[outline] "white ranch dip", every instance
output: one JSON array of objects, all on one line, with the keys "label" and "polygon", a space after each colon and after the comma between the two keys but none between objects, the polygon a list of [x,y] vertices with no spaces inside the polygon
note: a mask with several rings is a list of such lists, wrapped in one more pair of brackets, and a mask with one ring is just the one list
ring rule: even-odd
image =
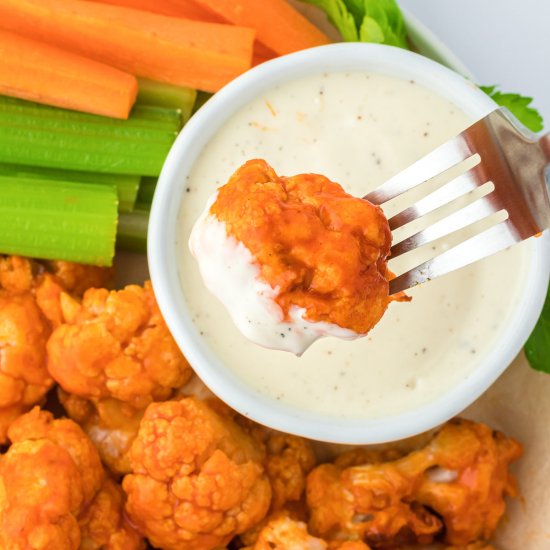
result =
[{"label": "white ranch dip", "polygon": [[187,244],[192,227],[210,197],[246,159],[263,158],[282,176],[310,172],[322,174],[342,185],[349,192],[361,197],[471,123],[452,103],[415,83],[379,75],[360,73],[334,73],[311,76],[277,87],[233,116],[202,152],[186,184],[186,190],[179,217],[179,262],[181,283],[196,326],[214,352],[238,377],[268,399],[278,400],[291,407],[335,417],[374,418],[402,413],[431,401],[468,376],[497,341],[498,335],[509,319],[512,305],[519,295],[526,248],[522,245],[410,291],[413,302],[392,304],[380,323],[366,337],[352,342],[329,338],[316,342],[301,358],[255,345],[238,331],[225,307],[207,290]]}]

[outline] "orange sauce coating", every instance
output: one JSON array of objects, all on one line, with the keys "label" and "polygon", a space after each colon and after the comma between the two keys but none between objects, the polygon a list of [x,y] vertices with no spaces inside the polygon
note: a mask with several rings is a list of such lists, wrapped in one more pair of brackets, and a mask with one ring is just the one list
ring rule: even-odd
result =
[{"label": "orange sauce coating", "polygon": [[236,171],[225,186],[221,187],[210,212],[220,221],[225,222],[227,234],[234,237],[248,248],[259,264],[261,278],[278,292],[277,301],[287,319],[291,305],[306,309],[305,319],[313,322],[322,321],[332,323],[360,334],[366,334],[381,318],[390,302],[388,281],[391,276],[386,264],[391,244],[391,235],[387,220],[379,207],[346,193],[341,186],[320,175],[304,174],[288,177],[278,177],[274,170],[263,160],[251,160]]}]

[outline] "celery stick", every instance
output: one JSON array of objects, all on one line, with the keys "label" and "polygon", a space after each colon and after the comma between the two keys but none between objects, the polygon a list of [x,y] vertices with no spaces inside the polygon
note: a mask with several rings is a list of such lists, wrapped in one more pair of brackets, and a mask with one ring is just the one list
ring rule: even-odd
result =
[{"label": "celery stick", "polygon": [[165,158],[181,126],[180,110],[166,109],[160,107],[138,106],[127,121],[118,120],[46,106],[10,98],[0,97],[0,162],[80,171],[138,175],[158,176]]},{"label": "celery stick", "polygon": [[0,180],[0,253],[15,254],[47,259],[59,259],[97,265],[112,265],[117,223],[117,194],[115,188],[107,185],[91,185],[84,183],[31,179],[3,176]]},{"label": "celery stick", "polygon": [[166,108],[158,106],[146,105],[135,105],[133,109],[129,120],[135,120],[143,124],[147,122],[153,124],[153,123],[158,124],[162,123],[170,126],[175,131],[179,131],[182,126],[181,113],[180,109],[170,108]]},{"label": "celery stick", "polygon": [[53,118],[31,117],[25,114],[0,113],[0,127],[4,128],[35,129],[48,130],[52,131],[79,134],[83,134],[89,136],[106,136],[110,138],[133,140],[162,141],[167,138],[173,140],[177,131],[153,128],[144,128],[112,127],[107,125],[91,124],[67,120],[60,120]]},{"label": "celery stick", "polygon": [[146,204],[150,206],[152,202],[157,183],[157,178],[147,177],[143,177],[141,180],[138,193],[137,200],[138,202]]},{"label": "celery stick", "polygon": [[0,96],[0,113],[7,113],[11,115],[24,115],[30,118],[53,118],[57,120],[63,120],[115,128],[119,127],[126,128],[147,128],[177,132],[182,127],[180,109],[171,109],[154,106],[139,105],[134,107],[128,119],[122,120],[57,108],[4,96]]},{"label": "celery stick", "polygon": [[68,131],[16,126],[8,127],[0,124],[0,162],[84,171],[153,176],[158,176],[169,150],[175,139],[175,134],[167,134],[161,139],[156,135],[150,140],[142,136],[135,138],[130,131],[127,137],[87,134],[85,130],[81,133],[74,131]]},{"label": "celery stick", "polygon": [[146,205],[140,205],[140,207],[135,209],[131,214],[120,214],[117,236],[117,247],[127,251],[147,253],[147,231],[149,219],[149,212]]},{"label": "celery stick", "polygon": [[122,139],[157,141],[163,141],[168,136],[171,140],[178,131],[174,128],[169,128],[162,122],[160,127],[138,127],[104,124],[90,123],[86,121],[77,121],[66,118],[31,116],[22,112],[0,112],[0,127],[7,128],[23,128],[50,130],[59,132],[74,133],[95,136],[105,136]]},{"label": "celery stick", "polygon": [[148,105],[179,109],[181,112],[181,118],[183,125],[190,118],[197,95],[197,91],[190,88],[176,86],[146,79],[138,78],[139,86],[139,90],[137,100],[138,105]]},{"label": "celery stick", "polygon": [[119,212],[132,212],[136,201],[141,178],[135,175],[113,174],[74,171],[7,164],[0,163],[0,176],[9,176],[21,178],[34,179],[55,180],[86,183],[116,186],[118,197]]}]

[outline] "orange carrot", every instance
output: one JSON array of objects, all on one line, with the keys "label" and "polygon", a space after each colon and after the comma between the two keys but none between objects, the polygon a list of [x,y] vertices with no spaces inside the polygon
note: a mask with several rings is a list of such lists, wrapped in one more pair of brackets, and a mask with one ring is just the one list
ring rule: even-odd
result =
[{"label": "orange carrot", "polygon": [[207,22],[224,22],[223,18],[216,15],[212,12],[202,8],[191,0],[91,0],[95,2],[126,7],[173,17],[179,17]]},{"label": "orange carrot", "polygon": [[253,65],[255,66],[269,60],[276,58],[277,54],[259,42],[257,40],[255,43],[253,59]]},{"label": "orange carrot", "polygon": [[[199,6],[192,0],[90,0],[99,3],[115,5],[132,8],[172,17],[178,17],[208,22],[213,22],[224,23],[224,19],[214,13]],[[253,66],[257,65],[274,58],[277,57],[277,54],[257,41],[254,47]]]},{"label": "orange carrot", "polygon": [[65,108],[117,118],[126,119],[135,101],[138,90],[137,78],[114,68],[46,44],[23,37],[10,32],[0,31],[0,94]]},{"label": "orange carrot", "polygon": [[169,17],[123,7],[102,4],[80,0],[0,0],[0,27],[9,30],[68,49],[138,76],[182,86],[186,86],[214,92],[250,67],[255,31],[248,28]]},{"label": "orange carrot", "polygon": [[[285,0],[193,0],[200,6],[213,12],[233,24],[251,27],[257,30],[257,40],[278,54],[282,55],[304,49],[329,43],[330,39],[296,10]],[[171,0],[176,4],[183,0]]]}]

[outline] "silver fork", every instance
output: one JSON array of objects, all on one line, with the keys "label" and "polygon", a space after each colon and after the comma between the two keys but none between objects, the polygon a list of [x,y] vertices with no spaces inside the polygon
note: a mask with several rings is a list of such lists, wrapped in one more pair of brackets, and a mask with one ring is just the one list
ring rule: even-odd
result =
[{"label": "silver fork", "polygon": [[[409,194],[428,193],[425,197],[390,217],[389,222],[394,238],[391,254],[392,260],[412,251],[422,249],[434,256],[400,274],[390,282],[390,294],[397,293],[465,266],[542,232],[550,227],[550,203],[546,178],[550,179],[550,133],[539,139],[525,128],[505,109],[498,109],[493,112],[389,180],[364,198],[387,209],[396,198],[402,202]],[[427,227],[409,236],[398,235],[422,221],[429,223]],[[442,252],[435,243],[444,244],[453,239],[458,242]],[[474,236],[463,237],[468,232]]]}]

